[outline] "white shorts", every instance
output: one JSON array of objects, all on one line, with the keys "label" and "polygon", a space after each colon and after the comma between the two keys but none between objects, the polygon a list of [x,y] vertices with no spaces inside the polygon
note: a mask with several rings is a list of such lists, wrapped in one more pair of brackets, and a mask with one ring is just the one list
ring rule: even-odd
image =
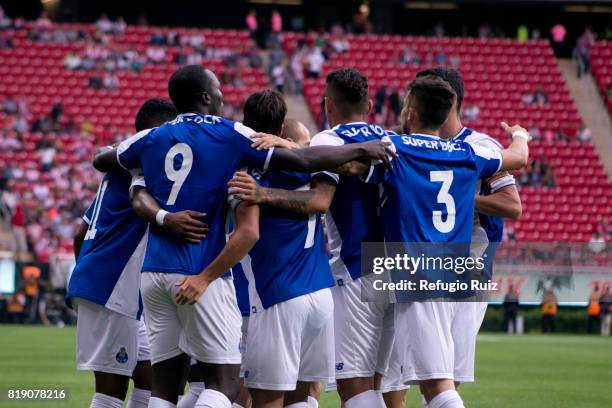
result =
[{"label": "white shorts", "polygon": [[77,312],[76,362],[78,370],[89,370],[126,376],[130,377],[139,359],[139,331],[140,321],[108,309],[103,306],[81,298],[75,298],[74,302]]},{"label": "white shorts", "polygon": [[471,301],[467,302],[457,302],[457,312],[451,330],[455,348],[454,359],[454,380],[458,382],[474,382],[474,366],[475,358],[476,338],[479,331],[485,315],[487,307],[487,302],[480,302]]},{"label": "white shorts", "polygon": [[[383,335],[383,339],[378,352],[389,353],[385,350],[391,349],[388,367],[386,374],[382,376],[379,389],[383,393],[406,390],[410,388],[410,385],[404,383],[402,376],[402,362],[400,358],[397,346],[395,342],[395,334],[393,330],[388,333]],[[390,309],[385,315],[385,320],[394,320],[394,308],[392,305]],[[386,330],[395,329],[394,328],[394,324],[385,323]]]},{"label": "white shorts", "polygon": [[240,372],[240,378],[244,378],[245,365],[244,364],[246,352],[246,344],[248,332],[249,316],[243,316],[242,319],[242,327],[241,325],[242,332],[240,344],[240,351],[242,358],[242,362]]},{"label": "white shorts", "polygon": [[184,352],[198,361],[213,364],[240,364],[241,358],[239,350],[242,320],[237,304],[234,286],[231,279],[220,278],[213,281],[195,305],[177,305],[174,298],[179,288],[174,284],[186,275],[150,272],[144,272],[141,279],[141,289],[145,312],[145,319],[151,345],[151,360],[152,364],[178,356]]},{"label": "white shorts", "polygon": [[141,317],[138,328],[138,361],[148,361],[151,357],[151,353],[150,344],[145,323],[144,322],[144,317]]},{"label": "white shorts", "polygon": [[333,349],[334,345],[333,326],[333,301],[330,289],[323,289],[316,292],[288,300],[250,315],[244,364],[245,368],[244,378],[246,387],[256,389],[286,391],[295,390],[297,381],[309,381],[329,382],[333,376]]},{"label": "white shorts", "polygon": [[391,353],[391,347],[387,346],[393,342],[387,336],[393,336],[393,305],[389,303],[380,303],[362,302],[361,297],[361,283],[359,279],[332,288],[334,303],[335,361],[336,379],[343,379],[365,377],[372,377],[377,372],[384,375],[387,370]]},{"label": "white shorts", "polygon": [[454,380],[455,362],[454,364],[455,348],[452,332],[453,325],[458,309],[458,302],[448,301],[441,302],[427,301],[423,302],[398,303],[395,306],[395,320],[396,336],[395,340],[402,365],[402,382],[416,383],[423,380],[438,379],[447,379]]}]

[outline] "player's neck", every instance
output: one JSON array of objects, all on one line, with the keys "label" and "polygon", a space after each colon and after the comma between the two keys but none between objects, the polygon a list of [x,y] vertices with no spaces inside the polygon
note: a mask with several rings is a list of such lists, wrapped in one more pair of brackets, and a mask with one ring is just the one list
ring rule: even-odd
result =
[{"label": "player's neck", "polygon": [[443,127],[439,130],[439,136],[444,139],[449,139],[454,137],[462,131],[463,125],[457,115],[451,115],[447,120]]},{"label": "player's neck", "polygon": [[334,118],[332,121],[330,118],[330,127],[334,127],[340,125],[350,123],[360,122],[364,122],[366,121],[364,116],[360,114],[356,114],[354,115],[349,115],[342,117]]},{"label": "player's neck", "polygon": [[412,126],[410,130],[412,134],[421,134],[426,135],[439,136],[440,130],[438,129],[434,129],[418,126]]}]

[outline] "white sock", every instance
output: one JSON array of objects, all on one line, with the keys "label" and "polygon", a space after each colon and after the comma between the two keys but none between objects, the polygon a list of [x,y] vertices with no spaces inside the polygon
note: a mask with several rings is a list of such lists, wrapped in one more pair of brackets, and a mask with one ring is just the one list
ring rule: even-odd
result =
[{"label": "white sock", "polygon": [[119,399],[105,394],[99,393],[95,393],[90,405],[90,408],[123,408],[123,401]]},{"label": "white sock", "polygon": [[311,408],[317,408],[319,407],[319,403],[317,399],[311,396],[308,396],[308,401],[307,399],[308,407]]},{"label": "white sock", "polygon": [[428,408],[464,408],[463,402],[456,390],[447,390],[435,396],[428,404]]},{"label": "white sock", "polygon": [[183,396],[177,405],[177,408],[194,408],[199,396],[204,389],[204,382],[190,382],[188,392],[185,394]]},{"label": "white sock", "polygon": [[309,407],[308,403],[304,401],[305,402],[300,402],[288,405],[287,405],[283,408],[309,408]]},{"label": "white sock", "polygon": [[150,397],[149,399],[149,403],[148,408],[176,408],[176,405],[168,401],[155,397]]},{"label": "white sock", "polygon": [[147,408],[151,392],[150,390],[145,390],[137,388],[133,388],[132,393],[131,393],[127,403],[126,408]]},{"label": "white sock", "polygon": [[381,393],[373,390],[368,390],[357,395],[351,398],[345,402],[345,408],[386,408],[383,397]]},{"label": "white sock", "polygon": [[200,395],[196,403],[195,408],[231,408],[232,403],[224,394],[218,391],[210,389],[205,389]]},{"label": "white sock", "polygon": [[425,397],[422,393],[421,395],[421,399],[423,408],[429,408]]}]

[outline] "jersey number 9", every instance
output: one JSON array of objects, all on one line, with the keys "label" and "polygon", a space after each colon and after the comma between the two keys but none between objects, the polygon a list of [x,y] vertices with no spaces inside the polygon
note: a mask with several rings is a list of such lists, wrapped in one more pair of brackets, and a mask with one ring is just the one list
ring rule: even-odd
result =
[{"label": "jersey number 9", "polygon": [[[193,164],[193,153],[189,145],[182,143],[178,143],[169,150],[165,158],[165,172],[168,179],[173,182],[171,190],[166,205],[174,205],[178,196],[180,190],[184,182],[188,176]],[[182,157],[180,168],[176,169],[174,164],[175,158],[179,155],[183,156]]]}]

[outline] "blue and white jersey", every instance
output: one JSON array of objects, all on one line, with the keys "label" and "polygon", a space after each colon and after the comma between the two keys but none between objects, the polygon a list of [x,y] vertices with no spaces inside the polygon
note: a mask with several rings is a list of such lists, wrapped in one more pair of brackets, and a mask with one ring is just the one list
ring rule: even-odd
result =
[{"label": "blue and white jersey", "polygon": [[393,172],[387,171],[381,165],[372,166],[366,178],[368,182],[384,182],[386,197],[381,209],[384,227],[385,241],[390,242],[423,243],[470,243],[472,238],[472,228],[474,212],[474,199],[477,180],[490,177],[501,169],[501,152],[460,141],[444,140],[436,136],[416,134],[391,136],[384,139],[390,141],[398,156],[392,160]]},{"label": "blue and white jersey", "polygon": [[[484,251],[487,254],[485,266],[485,271],[489,277],[492,275],[492,264],[496,250],[502,240],[503,235],[504,217],[494,216],[478,213],[478,218],[473,227],[473,236],[472,240],[476,247],[480,247],[480,250],[475,250],[475,256]],[[488,179],[477,182],[477,191],[482,195],[490,195],[506,187],[516,185],[515,180],[511,173],[504,172],[496,174]],[[487,135],[465,127],[451,140],[460,140],[475,145],[481,146],[493,150],[500,151],[504,148],[498,141]]]},{"label": "blue and white jersey", "polygon": [[140,297],[140,275],[147,239],[146,233],[147,223],[136,215],[132,209],[129,193],[131,178],[130,174],[123,170],[114,170],[104,176],[94,200],[89,207],[83,219],[89,225],[73,272],[68,283],[66,302],[70,306],[73,298],[77,297],[85,299],[127,316],[138,319],[142,311],[142,305]]},{"label": "blue and white jersey", "polygon": [[[338,185],[328,213],[325,216],[331,253],[330,265],[337,283],[341,285],[345,281],[350,281],[361,277],[361,242],[382,242],[383,234],[379,205],[379,186],[365,184],[356,176],[345,176],[330,172],[314,173],[313,177],[327,177]],[[346,144],[379,140],[390,133],[379,126],[362,122],[356,122],[339,125],[331,129],[319,133],[312,138],[310,146],[326,145],[339,146]]]},{"label": "blue and white jersey", "polygon": [[265,170],[272,156],[272,149],[259,151],[251,147],[252,142],[250,137],[254,132],[240,123],[210,115],[184,114],[158,128],[136,134],[119,145],[117,152],[119,163],[126,169],[142,168],[148,191],[165,210],[172,212],[191,210],[207,213],[204,220],[209,226],[207,237],[198,244],[186,244],[166,231],[155,229],[149,231],[148,245],[142,270],[146,272],[178,273],[186,275],[198,274],[217,257],[225,244],[225,225],[227,210],[227,184],[237,169],[244,165]]},{"label": "blue and white jersey", "polygon": [[[249,283],[249,296],[252,314],[284,301],[334,286],[334,280],[330,270],[320,214],[306,215],[269,206],[260,206],[259,239],[243,262],[243,268]],[[269,171],[262,175],[251,172],[262,186],[289,190],[308,189],[310,185],[310,174],[281,171]]]}]

